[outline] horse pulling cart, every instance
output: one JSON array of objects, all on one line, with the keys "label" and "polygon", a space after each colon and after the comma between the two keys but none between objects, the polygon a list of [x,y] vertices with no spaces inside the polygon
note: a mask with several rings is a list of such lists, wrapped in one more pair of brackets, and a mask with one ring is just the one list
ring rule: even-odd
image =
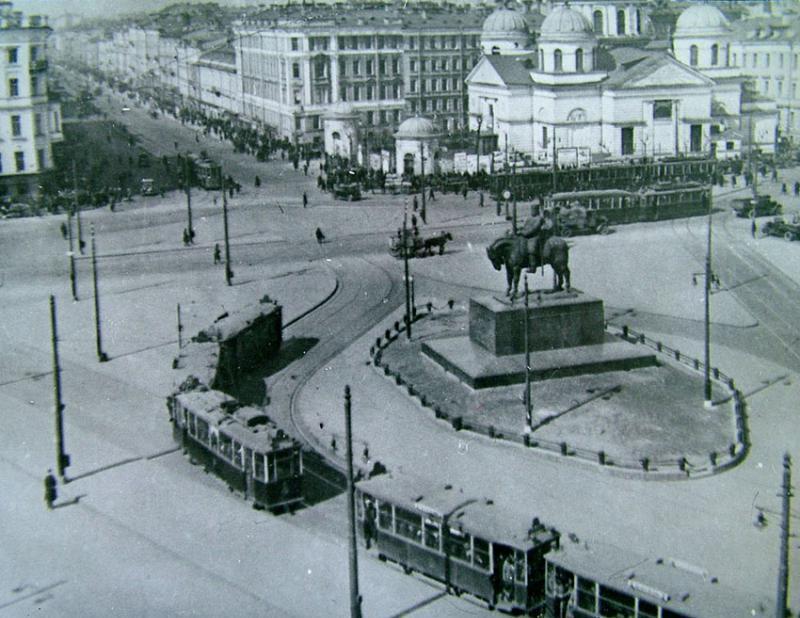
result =
[{"label": "horse pulling cart", "polygon": [[405,243],[402,234],[398,234],[390,239],[390,253],[395,257],[400,258],[404,257],[404,248],[408,257],[421,257],[433,255],[434,250],[438,250],[439,255],[443,254],[446,243],[452,239],[452,235],[448,232],[442,231],[434,235],[423,237],[413,233],[410,230],[405,233]]}]

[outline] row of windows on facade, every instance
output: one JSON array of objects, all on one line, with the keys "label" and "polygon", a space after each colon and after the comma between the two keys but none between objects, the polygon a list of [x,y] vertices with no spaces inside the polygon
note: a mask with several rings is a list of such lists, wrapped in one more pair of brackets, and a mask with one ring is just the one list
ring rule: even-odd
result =
[{"label": "row of windows on facade", "polygon": [[[10,78],[8,81],[8,97],[20,97],[20,82],[18,78]],[[30,79],[31,96],[36,96],[44,94],[41,85],[41,81],[37,76],[32,76]]]},{"label": "row of windows on facade", "polygon": [[[563,52],[559,49],[555,49],[553,53],[554,65],[554,69],[557,73],[563,71]],[[584,63],[584,49],[578,48],[575,53],[575,66],[577,72],[582,72],[585,70]],[[539,59],[540,69],[544,69],[545,63],[544,50],[539,49]]]},{"label": "row of windows on facade", "polygon": [[[775,80],[763,79],[761,82],[761,92],[765,95],[773,95],[777,97],[781,97],[784,96],[784,85],[783,80]],[[796,99],[798,95],[797,82],[793,82],[791,85],[791,98]],[[789,91],[787,88],[786,94],[788,97]]]},{"label": "row of windows on facade", "polygon": [[[626,12],[621,9],[616,12],[616,35],[621,36],[628,34],[634,34],[626,32]],[[595,33],[601,35],[605,33],[604,22],[604,13],[600,10],[593,11],[593,29]],[[634,14],[636,26],[635,33],[641,33],[641,25],[642,19],[640,11],[637,9]]]},{"label": "row of windows on facade", "polygon": [[403,94],[402,89],[399,84],[382,85],[377,89],[378,97],[374,97],[376,90],[372,85],[360,86],[349,86],[345,84],[341,84],[339,88],[340,100],[345,101],[351,100],[355,101],[393,99],[397,99],[402,98]]},{"label": "row of windows on facade", "polygon": [[[14,152],[15,168],[15,172],[21,173],[26,171],[25,153],[21,151]],[[38,168],[40,170],[44,170],[46,166],[45,149],[37,149],[36,153]],[[0,173],[4,173],[2,158],[0,155]]]},{"label": "row of windows on facade", "polygon": [[[23,137],[22,124],[22,116],[18,115],[10,115],[10,121],[12,137]],[[44,136],[44,114],[40,113],[36,113],[33,117],[34,121],[34,136]],[[54,125],[56,128],[56,132],[58,132],[58,118],[57,113],[54,112]]]},{"label": "row of windows on facade", "polygon": [[[339,59],[339,76],[367,76],[376,75],[374,68],[377,66],[377,76],[391,75],[395,76],[401,74],[399,58],[387,60],[382,59],[375,63],[373,59],[359,59],[351,60]],[[409,63],[409,69],[412,73],[420,70],[424,72],[451,71],[460,71],[462,67],[461,57],[443,57],[419,62],[413,59]],[[314,78],[323,79],[327,78],[327,61],[317,61],[314,65]],[[475,56],[464,59],[463,67],[465,70],[470,66],[476,65],[479,57]],[[299,63],[293,63],[292,68],[293,79],[301,79],[301,68]],[[390,67],[392,71],[387,71]],[[362,74],[362,65],[364,69]]]},{"label": "row of windows on facade", "polygon": [[[762,55],[762,60],[761,67],[770,69],[772,53],[764,52]],[[777,61],[777,68],[784,68],[786,60],[784,59],[790,54],[779,53],[775,53]],[[759,68],[758,53],[753,53],[749,55],[751,60],[750,65],[751,68]],[[792,69],[798,69],[800,62],[800,54],[795,53],[792,58]],[[743,68],[748,68],[748,53],[742,53],[742,64]],[[737,54],[733,53],[732,58],[734,67],[737,63]]]},{"label": "row of windows on facade", "polygon": [[[398,124],[400,120],[400,109],[392,110],[368,111],[361,115],[367,126],[376,126],[389,124],[391,123]],[[306,116],[306,129],[319,130],[322,128],[322,123],[321,116],[318,115]],[[295,117],[295,126],[296,130],[302,130],[302,117]]]},{"label": "row of windows on facade", "polygon": [[412,113],[421,112],[457,112],[465,106],[462,102],[460,109],[459,97],[442,97],[437,99],[428,98],[423,101],[410,100],[410,108]]},{"label": "row of windows on facade", "polygon": [[[20,47],[6,47],[6,54],[7,64],[11,65],[15,65],[19,63],[19,55]],[[39,46],[33,45],[29,47],[30,62],[34,62],[39,59],[40,51]]]},{"label": "row of windows on facade", "polygon": [[[385,35],[337,36],[337,49],[342,50],[385,49],[416,49],[419,43],[420,49],[444,49],[479,48],[479,35],[464,35],[460,36],[448,35],[424,35],[411,34],[406,36],[396,35]],[[309,51],[323,51],[329,49],[330,37],[309,37]],[[291,37],[290,44],[292,51],[301,51],[300,39],[296,37]]]}]

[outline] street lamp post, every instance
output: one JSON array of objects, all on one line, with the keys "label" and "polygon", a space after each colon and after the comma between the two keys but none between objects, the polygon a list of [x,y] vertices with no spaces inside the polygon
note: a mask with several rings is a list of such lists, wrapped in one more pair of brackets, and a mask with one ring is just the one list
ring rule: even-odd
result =
[{"label": "street lamp post", "polygon": [[72,170],[73,174],[73,179],[74,195],[73,206],[75,213],[77,225],[78,243],[79,252],[83,255],[84,253],[85,244],[83,240],[80,213],[80,205],[78,199],[78,186],[76,170],[76,162],[73,160]]},{"label": "street lamp post", "polygon": [[72,296],[74,301],[78,301],[76,272],[75,267],[74,242],[72,223],[72,213],[68,211],[67,219],[69,246],[68,254],[69,264],[69,273],[71,290]]},{"label": "street lamp post", "polygon": [[107,354],[103,351],[102,344],[102,340],[99,293],[96,253],[96,246],[94,224],[91,227],[91,253],[94,297],[94,312],[97,356],[100,363],[109,361]]},{"label": "street lamp post", "polygon": [[189,244],[193,244],[194,233],[192,220],[191,197],[191,163],[188,152],[184,159],[184,177],[187,205],[187,221],[188,225],[187,230]]},{"label": "street lamp post", "polygon": [[525,360],[525,394],[526,420],[525,433],[530,434],[532,430],[532,412],[531,389],[531,385],[530,348],[529,317],[529,292],[527,272],[523,274],[524,280],[524,321],[525,319],[524,330]]},{"label": "street lamp post", "polygon": [[355,493],[352,446],[351,397],[350,385],[346,385],[345,390],[345,420],[347,472],[347,506],[349,535],[349,568],[350,590],[350,612],[351,618],[361,618],[361,601],[359,592],[356,525],[355,520]]},{"label": "street lamp post", "polygon": [[712,214],[711,186],[710,185],[708,194],[705,198],[708,203],[707,246],[705,266],[704,309],[704,407],[709,408],[713,407],[711,382],[710,357],[710,296],[712,272],[711,263]]},{"label": "street lamp post", "polygon": [[55,437],[57,454],[57,472],[62,481],[66,481],[66,469],[70,464],[70,456],[64,452],[63,417],[63,412],[65,407],[62,400],[61,369],[59,359],[56,308],[55,296],[50,295],[51,338],[53,366],[54,386]]},{"label": "street lamp post", "polygon": [[409,239],[407,225],[407,213],[404,211],[402,234],[402,251],[404,263],[405,300],[406,309],[404,318],[406,327],[407,340],[411,339],[412,322],[411,315],[411,303],[410,280],[408,252],[409,250]]},{"label": "street lamp post", "polygon": [[421,173],[420,178],[421,200],[421,208],[420,215],[423,222],[427,224],[426,217],[426,206],[425,183],[425,166],[424,145],[422,141],[420,141],[420,155]]},{"label": "street lamp post", "polygon": [[228,215],[227,196],[225,188],[224,176],[220,167],[220,174],[223,178],[221,183],[222,189],[223,215],[224,234],[225,254],[225,278],[228,286],[232,286],[232,279],[234,275],[230,265],[229,227],[228,222]]}]

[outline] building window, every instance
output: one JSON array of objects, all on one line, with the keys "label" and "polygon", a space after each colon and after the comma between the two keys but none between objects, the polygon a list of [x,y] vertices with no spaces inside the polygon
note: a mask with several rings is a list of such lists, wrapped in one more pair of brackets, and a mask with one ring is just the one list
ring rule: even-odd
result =
[{"label": "building window", "polygon": [[636,9],[635,13],[636,27],[636,31],[637,35],[642,33],[642,28],[641,13],[639,9]]},{"label": "building window", "polygon": [[735,149],[735,145],[733,141],[726,141],[725,146],[725,147],[727,151],[731,151]]},{"label": "building window", "polygon": [[753,53],[752,56],[752,67],[755,68],[757,67],[757,53]]},{"label": "building window", "polygon": [[399,74],[399,62],[396,58],[392,60],[392,71],[395,75]]},{"label": "building window", "polygon": [[346,76],[346,63],[344,59],[340,59],[339,62],[339,75],[342,76]]},{"label": "building window", "polygon": [[17,115],[12,115],[11,120],[12,136],[17,137],[21,136],[22,132],[21,127],[21,116]]},{"label": "building window", "polygon": [[39,136],[43,135],[43,118],[41,113],[36,113],[34,119],[35,135]]},{"label": "building window", "polygon": [[45,153],[44,149],[37,149],[37,166],[40,171],[44,170],[46,166],[45,163]]},{"label": "building window", "polygon": [[39,78],[35,76],[31,78],[31,93],[33,96],[37,96],[41,94],[40,89],[40,82]]},{"label": "building window", "polygon": [[15,78],[11,78],[9,81],[9,97],[15,97],[19,96],[19,81]]},{"label": "building window", "polygon": [[296,79],[300,79],[300,67],[299,63],[293,63],[292,66],[292,77]]},{"label": "building window", "polygon": [[782,96],[783,92],[783,82],[779,80],[776,85],[777,87],[777,94],[778,96]]},{"label": "building window", "polygon": [[737,64],[737,59],[738,61],[737,55],[738,54],[734,53],[732,55],[732,62],[733,66],[736,66]]},{"label": "building window", "polygon": [[633,127],[622,127],[621,130],[621,155],[632,155],[634,152],[634,131]]},{"label": "building window", "polygon": [[291,50],[294,51],[298,51],[299,49],[299,43],[298,38],[294,37],[292,38],[291,39]]},{"label": "building window", "polygon": [[779,55],[778,53],[779,68],[783,68],[784,66],[784,55],[785,54],[781,53]]},{"label": "building window", "polygon": [[384,59],[380,59],[379,61],[379,65],[378,70],[380,76],[382,76],[386,74],[386,63]]},{"label": "building window", "polygon": [[670,100],[655,100],[653,107],[653,119],[657,120],[672,119],[672,114],[673,102]]},{"label": "building window", "polygon": [[374,112],[372,111],[368,111],[367,114],[367,124],[372,125],[374,124]]},{"label": "building window", "polygon": [[38,46],[31,46],[30,49],[30,58],[31,62],[35,62],[38,58],[39,53],[39,49]]},{"label": "building window", "polygon": [[719,61],[719,48],[717,44],[713,44],[711,47],[711,65],[716,66]]},{"label": "building window", "polygon": [[601,10],[595,10],[593,13],[593,28],[596,34],[603,34],[603,14]]},{"label": "building window", "polygon": [[416,61],[412,59],[409,64],[409,70],[413,72],[417,70],[417,65]]},{"label": "building window", "polygon": [[19,152],[15,152],[15,163],[17,172],[21,172],[25,171],[25,157],[24,152]]},{"label": "building window", "polygon": [[626,18],[624,10],[617,10],[617,36],[624,36],[626,33]]},{"label": "building window", "polygon": [[358,60],[354,60],[352,66],[353,72],[352,70],[353,75],[359,75],[360,73],[360,63]]},{"label": "building window", "polygon": [[373,100],[374,98],[374,88],[372,84],[368,84],[367,87],[367,100]]},{"label": "building window", "polygon": [[542,142],[543,148],[547,148],[548,146],[548,130],[547,126],[543,126],[542,129]]},{"label": "building window", "polygon": [[764,66],[768,68],[770,67],[770,55],[769,53],[765,53],[764,56]]},{"label": "building window", "polygon": [[556,49],[554,53],[554,70],[558,72],[563,71],[562,53],[560,49]]},{"label": "building window", "polygon": [[11,47],[13,48],[8,48],[7,52],[7,56],[8,64],[18,64],[18,47]]},{"label": "building window", "polygon": [[366,72],[369,76],[373,74],[373,61],[369,58],[366,62]]},{"label": "building window", "polygon": [[695,44],[690,47],[690,65],[694,67],[698,66],[698,48]]},{"label": "building window", "polygon": [[411,80],[410,81],[410,92],[416,92],[417,90],[417,80],[413,79]]},{"label": "building window", "polygon": [[583,64],[584,56],[584,52],[580,47],[576,52],[576,72],[583,72],[584,68]]},{"label": "building window", "polygon": [[59,112],[54,110],[53,115],[53,124],[54,132],[59,133],[61,132],[60,121]]}]

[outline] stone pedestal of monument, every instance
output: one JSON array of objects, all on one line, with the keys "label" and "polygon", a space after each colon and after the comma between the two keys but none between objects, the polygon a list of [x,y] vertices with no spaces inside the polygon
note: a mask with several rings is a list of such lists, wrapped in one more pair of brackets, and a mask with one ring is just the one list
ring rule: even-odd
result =
[{"label": "stone pedestal of monument", "polygon": [[465,383],[477,389],[525,382],[525,329],[527,317],[529,346],[531,353],[531,378],[535,380],[638,368],[657,364],[654,353],[644,348],[607,334],[604,327],[603,301],[574,290],[567,292],[530,294],[527,313],[522,299],[514,303],[494,297],[470,298],[469,317],[469,335],[424,342],[422,348],[424,354]]}]

